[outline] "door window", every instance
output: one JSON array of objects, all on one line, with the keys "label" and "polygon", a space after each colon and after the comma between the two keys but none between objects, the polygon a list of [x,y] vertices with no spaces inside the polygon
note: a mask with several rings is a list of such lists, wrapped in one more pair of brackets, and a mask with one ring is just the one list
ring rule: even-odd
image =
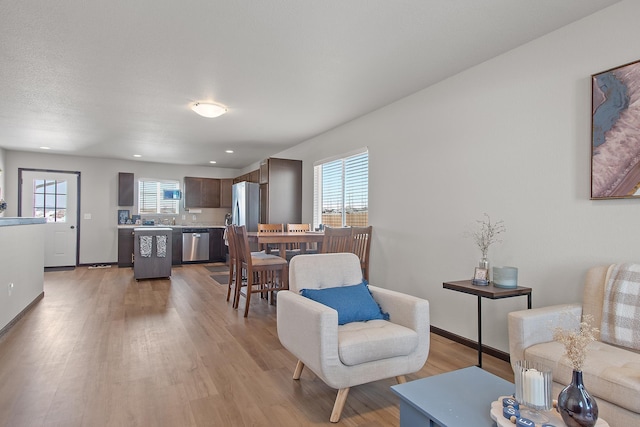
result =
[{"label": "door window", "polygon": [[39,218],[45,218],[48,223],[58,222],[62,223],[66,222],[67,212],[67,197],[68,193],[66,180],[45,180],[35,179],[33,182],[33,216]]}]

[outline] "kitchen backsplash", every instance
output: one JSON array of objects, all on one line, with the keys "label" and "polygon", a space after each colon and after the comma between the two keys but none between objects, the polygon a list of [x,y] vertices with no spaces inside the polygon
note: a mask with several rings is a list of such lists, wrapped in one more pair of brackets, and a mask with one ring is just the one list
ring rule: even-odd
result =
[{"label": "kitchen backsplash", "polygon": [[[195,213],[183,212],[178,215],[143,215],[141,220],[154,220],[156,224],[162,224],[171,225],[174,217],[176,225],[225,225],[225,215],[231,211],[229,208],[202,208],[200,213]],[[183,220],[183,215],[185,219]]]}]

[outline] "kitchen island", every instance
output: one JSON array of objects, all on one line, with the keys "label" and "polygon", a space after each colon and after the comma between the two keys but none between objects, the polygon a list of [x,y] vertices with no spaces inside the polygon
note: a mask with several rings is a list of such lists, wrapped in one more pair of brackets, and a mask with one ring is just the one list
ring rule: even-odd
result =
[{"label": "kitchen island", "polygon": [[6,332],[29,308],[44,296],[44,236],[45,218],[8,218],[0,217],[0,270],[1,274],[0,279],[0,336]]}]

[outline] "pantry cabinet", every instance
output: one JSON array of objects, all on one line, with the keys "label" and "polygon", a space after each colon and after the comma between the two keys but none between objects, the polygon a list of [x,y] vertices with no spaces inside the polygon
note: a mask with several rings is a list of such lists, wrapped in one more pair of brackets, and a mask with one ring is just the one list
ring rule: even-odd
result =
[{"label": "pantry cabinet", "polygon": [[260,194],[260,223],[301,223],[302,217],[302,161],[276,158],[268,158],[261,162],[259,170]]}]

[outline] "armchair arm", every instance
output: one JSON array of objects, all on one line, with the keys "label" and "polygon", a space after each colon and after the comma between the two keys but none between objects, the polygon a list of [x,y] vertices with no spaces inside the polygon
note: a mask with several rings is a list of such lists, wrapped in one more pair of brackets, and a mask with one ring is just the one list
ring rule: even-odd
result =
[{"label": "armchair arm", "polygon": [[417,332],[421,335],[423,331],[428,335],[430,327],[429,308],[429,304],[428,300],[423,299],[406,294],[370,285],[369,289],[374,298],[383,310],[389,314],[391,322],[397,324],[407,327]]},{"label": "armchair arm", "polygon": [[430,310],[429,301],[421,298],[398,292],[370,285],[369,290],[384,312],[389,313],[389,321],[393,323],[406,327],[415,331],[418,337],[418,341],[416,349],[410,356],[406,368],[405,373],[418,371],[424,364],[428,356],[430,345]]},{"label": "armchair arm", "polygon": [[322,367],[332,360],[339,364],[338,347],[338,315],[336,310],[305,297],[291,291],[280,291],[278,295],[277,310],[277,328],[278,336],[283,346],[318,375],[322,375]]},{"label": "armchair arm", "polygon": [[524,359],[524,353],[527,348],[536,344],[552,341],[555,328],[560,327],[568,329],[578,328],[582,311],[582,306],[576,303],[544,307],[528,310],[515,311],[508,314],[509,347],[511,364],[514,366],[515,362]]}]

